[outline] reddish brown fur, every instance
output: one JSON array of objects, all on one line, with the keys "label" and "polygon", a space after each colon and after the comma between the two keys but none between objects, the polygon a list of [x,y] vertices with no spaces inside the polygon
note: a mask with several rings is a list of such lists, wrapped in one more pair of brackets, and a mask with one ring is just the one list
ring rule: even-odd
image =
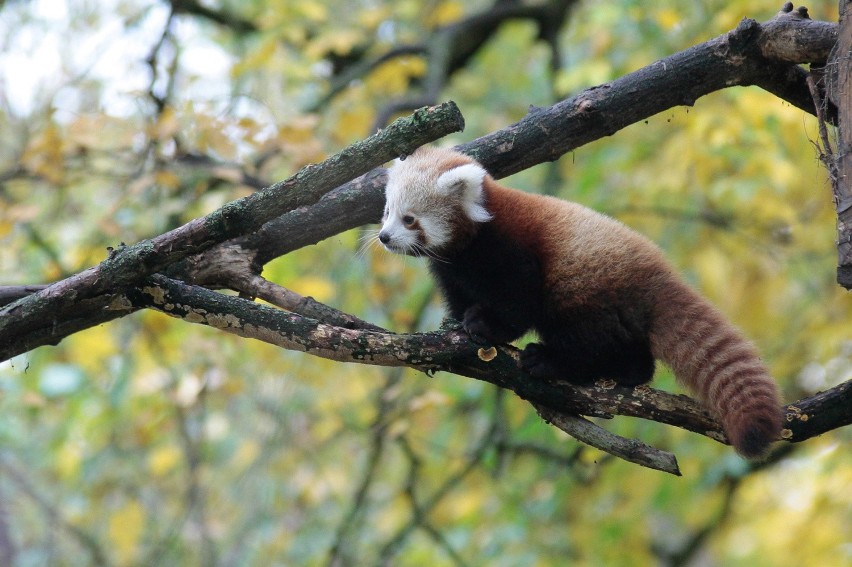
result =
[{"label": "reddish brown fur", "polygon": [[494,221],[540,254],[548,286],[556,308],[566,308],[572,305],[624,300],[625,296],[653,305],[650,337],[653,355],[671,367],[677,378],[719,416],[732,445],[745,456],[756,457],[764,448],[766,440],[776,440],[781,428],[780,401],[776,385],[751,344],[706,300],[681,281],[654,244],[615,221],[572,203],[507,189],[486,177],[485,186],[489,211],[494,214]]},{"label": "reddish brown fur", "polygon": [[651,342],[653,353],[669,365],[677,377],[699,397],[721,420],[730,442],[743,455],[751,457],[759,456],[763,452],[767,441],[777,439],[781,429],[782,417],[778,389],[753,346],[706,300],[679,280],[660,290]]},{"label": "reddish brown fur", "polygon": [[[483,181],[486,208],[493,218],[490,222],[493,232],[519,244],[538,259],[542,277],[541,306],[543,312],[561,314],[567,319],[576,313],[616,312],[645,329],[653,356],[670,366],[678,379],[719,417],[731,443],[742,455],[756,457],[781,433],[780,401],[776,386],[752,345],[705,299],[691,288],[676,274],[655,244],[616,221],[575,203],[505,188],[486,175]],[[455,152],[429,148],[420,150],[411,157],[423,160],[423,175],[439,174],[474,160]],[[453,240],[440,254],[464,247],[477,232],[476,224],[456,213],[452,221]]]}]

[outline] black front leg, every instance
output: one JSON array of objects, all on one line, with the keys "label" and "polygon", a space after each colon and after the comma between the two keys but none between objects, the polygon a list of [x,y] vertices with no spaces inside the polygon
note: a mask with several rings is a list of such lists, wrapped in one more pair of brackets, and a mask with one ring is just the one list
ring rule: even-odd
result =
[{"label": "black front leg", "polygon": [[475,341],[496,344],[508,343],[520,337],[530,326],[526,321],[506,319],[499,312],[490,311],[481,304],[477,303],[466,310],[462,321],[464,329],[468,332]]},{"label": "black front leg", "polygon": [[466,247],[451,257],[430,261],[430,268],[441,288],[451,316],[461,321],[464,327],[475,339],[494,344],[506,343],[517,339],[530,329],[539,317],[542,291],[542,280],[538,258],[528,250],[487,222],[480,226],[477,234]]}]

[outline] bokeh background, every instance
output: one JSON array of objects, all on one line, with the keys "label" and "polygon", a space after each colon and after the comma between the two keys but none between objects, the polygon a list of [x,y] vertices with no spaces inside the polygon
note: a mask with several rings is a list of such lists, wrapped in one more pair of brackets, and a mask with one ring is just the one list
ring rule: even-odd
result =
[{"label": "bokeh background", "polygon": [[[24,566],[57,565],[693,565],[787,566],[852,564],[852,436],[847,428],[790,448],[756,468],[707,438],[655,423],[620,417],[603,424],[609,429],[677,453],[684,476],[675,478],[607,457],[543,423],[529,405],[489,385],[444,373],[431,378],[413,371],[340,364],[241,339],[145,311],[0,363],[0,563]],[[370,67],[363,64],[402,46],[429,44],[443,27],[508,3],[496,1],[269,0],[265,1],[44,0],[0,2],[0,284],[53,282],[103,260],[107,247],[151,237],[275,181],[369,134],[388,104],[422,95],[430,67],[429,57],[417,51]],[[818,160],[816,119],[757,88],[735,88],[699,99],[693,107],[673,109],[505,181],[513,187],[559,195],[612,215],[657,241],[689,279],[754,339],[789,402],[846,380],[852,375],[852,299],[835,284],[834,214],[827,175]],[[437,100],[455,100],[466,118],[467,130],[443,143],[465,142],[519,120],[531,105],[544,106],[733,29],[742,17],[768,20],[780,7],[780,0],[614,2],[575,1],[549,43],[528,17],[505,22],[440,87]],[[282,285],[396,331],[436,329],[442,319],[442,307],[422,264],[364,245],[369,226],[290,254],[268,265],[263,275]],[[837,21],[836,1],[809,4],[812,18]],[[672,375],[660,368],[655,386],[677,391]]]}]

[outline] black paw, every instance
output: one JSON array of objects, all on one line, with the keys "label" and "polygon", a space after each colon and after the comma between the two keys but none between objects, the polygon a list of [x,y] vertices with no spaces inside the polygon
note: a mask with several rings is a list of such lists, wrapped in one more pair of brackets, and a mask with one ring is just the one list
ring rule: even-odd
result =
[{"label": "black paw", "polygon": [[603,369],[604,378],[613,378],[617,383],[625,386],[632,387],[652,381],[655,370],[655,361],[648,345],[628,345],[621,351],[620,355],[610,357],[607,367]]},{"label": "black paw", "polygon": [[462,323],[464,328],[475,342],[493,344],[498,344],[503,342],[487,320],[486,321],[484,310],[480,304],[476,304],[466,310]]},{"label": "black paw", "polygon": [[560,372],[544,345],[537,343],[529,343],[520,354],[520,368],[535,378],[545,380],[551,380],[559,377]]}]

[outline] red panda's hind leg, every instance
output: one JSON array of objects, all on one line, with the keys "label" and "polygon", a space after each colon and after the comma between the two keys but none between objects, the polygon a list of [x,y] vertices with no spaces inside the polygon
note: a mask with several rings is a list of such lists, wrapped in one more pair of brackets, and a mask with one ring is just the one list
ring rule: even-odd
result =
[{"label": "red panda's hind leg", "polygon": [[577,342],[572,349],[568,344],[557,347],[551,344],[529,343],[522,352],[520,358],[520,367],[534,377],[545,380],[559,379],[578,384],[589,384],[599,379],[611,379],[622,385],[633,386],[649,382],[653,376],[655,368],[654,359],[647,344],[640,342],[634,342],[619,345],[615,348],[594,351],[581,348]]}]

